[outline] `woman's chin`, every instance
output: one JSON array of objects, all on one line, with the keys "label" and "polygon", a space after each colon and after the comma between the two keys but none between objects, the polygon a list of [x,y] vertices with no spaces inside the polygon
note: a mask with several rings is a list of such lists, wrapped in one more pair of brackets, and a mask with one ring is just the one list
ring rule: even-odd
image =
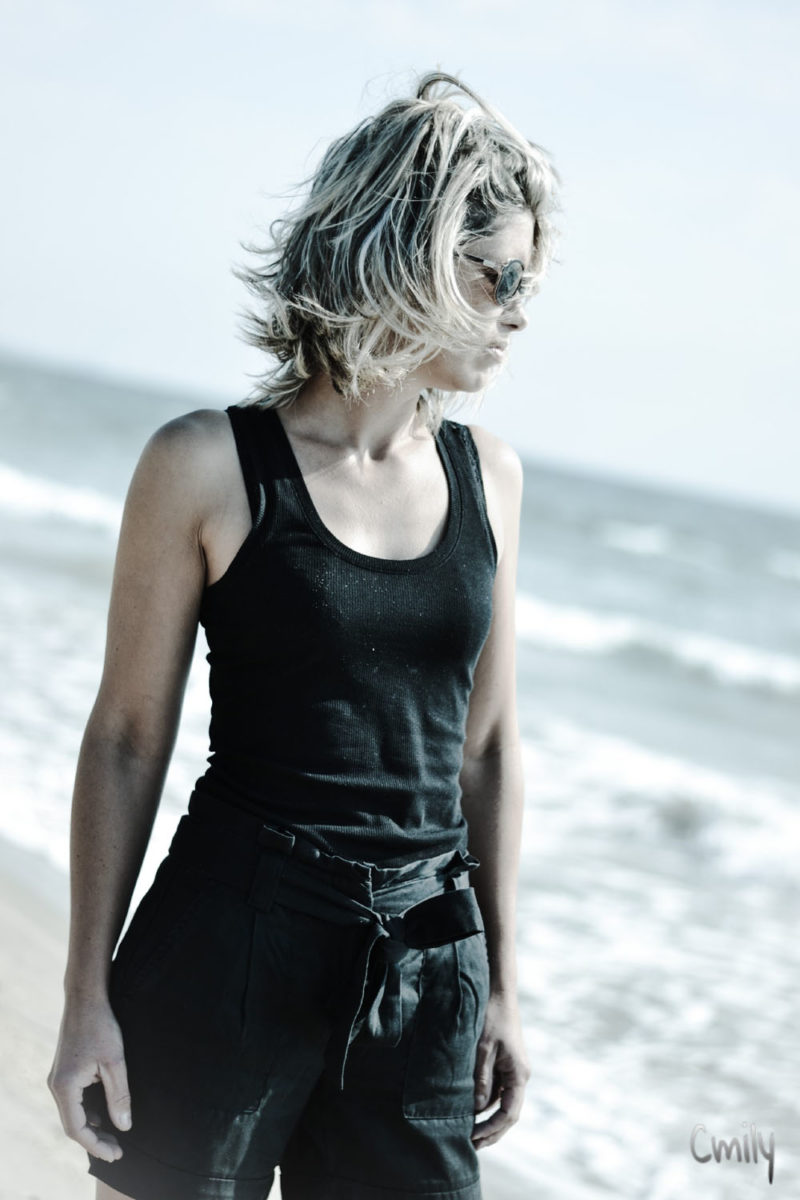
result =
[{"label": "woman's chin", "polygon": [[495,362],[484,367],[450,376],[447,381],[438,385],[443,390],[468,394],[481,392],[497,378],[503,363]]}]

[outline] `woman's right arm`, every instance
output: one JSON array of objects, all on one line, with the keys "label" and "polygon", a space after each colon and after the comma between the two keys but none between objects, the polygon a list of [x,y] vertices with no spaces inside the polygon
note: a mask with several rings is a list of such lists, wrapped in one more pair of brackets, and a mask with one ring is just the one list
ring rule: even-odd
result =
[{"label": "woman's right arm", "polygon": [[130,1126],[130,1104],[121,1035],[108,1000],[110,965],[151,832],[176,734],[196,636],[199,607],[205,581],[204,530],[215,514],[220,476],[217,449],[220,418],[227,423],[224,413],[190,414],[161,428],[147,444],[134,474],[125,506],[114,573],[102,680],[81,746],[72,805],[70,854],[71,906],[68,958],[64,980],[65,1004],[56,1056],[48,1080],[66,1132],[92,1154],[110,1161],[122,1155],[116,1138],[96,1135],[82,1106],[83,1089],[99,1079],[103,1082],[110,1115],[119,1129]]}]

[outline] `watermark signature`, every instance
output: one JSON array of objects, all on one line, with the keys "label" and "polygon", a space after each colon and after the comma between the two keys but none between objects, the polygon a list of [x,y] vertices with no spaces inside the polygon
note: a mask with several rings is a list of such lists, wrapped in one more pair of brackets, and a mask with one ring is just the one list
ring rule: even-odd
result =
[{"label": "watermark signature", "polygon": [[[734,1137],[728,1140],[710,1136],[711,1152],[705,1152],[708,1141],[705,1125],[698,1123],[693,1128],[690,1139],[691,1154],[698,1163],[708,1163],[713,1157],[718,1164],[724,1154],[729,1162],[735,1153],[737,1162],[758,1163],[758,1151],[760,1147],[762,1157],[768,1162],[768,1180],[772,1185],[774,1173],[775,1147],[774,1133],[770,1131],[768,1149],[764,1144],[763,1137],[754,1124],[740,1137]],[[741,1124],[747,1129],[748,1121]]]}]

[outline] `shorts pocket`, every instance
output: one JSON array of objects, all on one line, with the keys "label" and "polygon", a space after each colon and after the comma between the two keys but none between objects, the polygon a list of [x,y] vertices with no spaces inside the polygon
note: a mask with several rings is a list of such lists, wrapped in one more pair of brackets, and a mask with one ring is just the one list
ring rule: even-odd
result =
[{"label": "shorts pocket", "polygon": [[418,1003],[413,1023],[403,1094],[403,1111],[408,1118],[458,1118],[474,1115],[474,1071],[477,1045],[482,1029],[489,989],[489,974],[485,935],[481,932],[442,946],[426,949],[419,979]]},{"label": "shorts pocket", "polygon": [[176,1110],[180,1109],[191,1120],[205,1121],[213,1113],[240,1114],[256,1111],[264,1098],[276,1053],[282,1045],[287,1016],[300,1007],[286,994],[288,977],[299,957],[293,915],[274,903],[267,914],[248,902],[247,893],[206,874],[185,859],[168,864],[150,902],[141,904],[141,919],[126,948],[111,1000],[121,1026],[134,1111],[149,1113],[147,1129],[155,1157],[168,1154]]},{"label": "shorts pocket", "polygon": [[218,885],[208,877],[169,855],[161,863],[151,886],[137,908],[115,956],[112,980],[115,993],[127,996],[134,994],[157,977],[160,968],[180,946],[192,919],[203,905],[208,903]]}]

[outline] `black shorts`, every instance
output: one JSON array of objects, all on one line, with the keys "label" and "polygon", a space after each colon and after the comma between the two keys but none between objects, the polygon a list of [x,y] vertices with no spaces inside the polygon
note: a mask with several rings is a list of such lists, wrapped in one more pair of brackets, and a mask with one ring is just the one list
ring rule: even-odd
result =
[{"label": "black shorts", "polygon": [[231,809],[223,822],[186,813],[148,893],[141,900],[112,963],[110,999],[122,1031],[131,1096],[132,1128],[127,1133],[110,1126],[101,1084],[94,1084],[83,1097],[115,1133],[124,1155],[112,1164],[89,1156],[89,1173],[137,1200],[264,1200],[279,1164],[283,1200],[391,1200],[427,1196],[450,1200],[480,1200],[479,1167],[470,1135],[474,1124],[474,1063],[490,985],[485,939],[468,871],[478,861],[460,850],[389,869],[325,854],[306,841]]}]

